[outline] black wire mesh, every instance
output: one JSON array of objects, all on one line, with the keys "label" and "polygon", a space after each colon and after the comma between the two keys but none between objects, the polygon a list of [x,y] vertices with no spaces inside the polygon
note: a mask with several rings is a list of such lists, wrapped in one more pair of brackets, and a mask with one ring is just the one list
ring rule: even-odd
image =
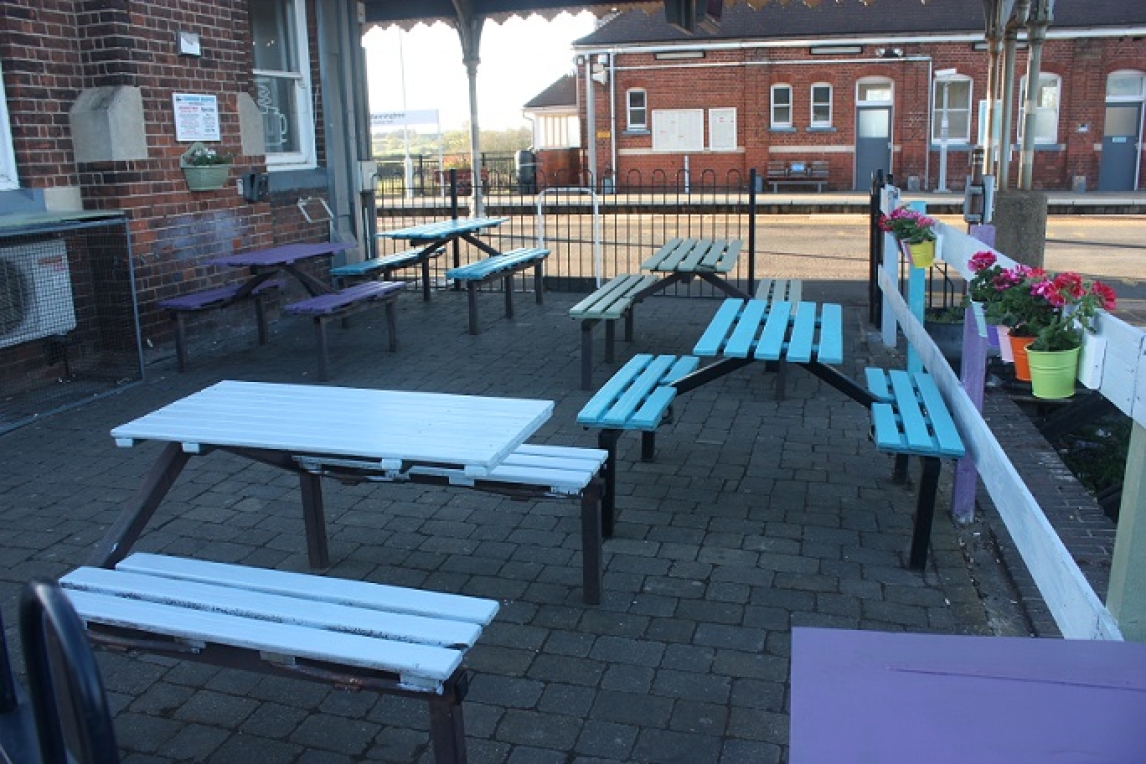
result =
[{"label": "black wire mesh", "polygon": [[133,274],[126,220],[118,217],[111,220],[0,230],[0,434],[39,417],[109,392],[143,378]]}]

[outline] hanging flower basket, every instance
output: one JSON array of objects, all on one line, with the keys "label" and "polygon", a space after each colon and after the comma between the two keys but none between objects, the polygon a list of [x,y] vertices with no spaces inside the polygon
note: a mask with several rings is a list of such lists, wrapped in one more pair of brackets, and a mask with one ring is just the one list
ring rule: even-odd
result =
[{"label": "hanging flower basket", "polygon": [[180,165],[188,184],[189,189],[193,191],[215,190],[223,188],[228,179],[232,158],[228,155],[222,154],[200,142],[194,142],[180,158]]},{"label": "hanging flower basket", "polygon": [[916,243],[911,243],[904,241],[900,241],[899,244],[902,250],[911,260],[914,267],[919,268],[927,268],[932,266],[934,262],[936,254],[936,244],[935,239]]}]

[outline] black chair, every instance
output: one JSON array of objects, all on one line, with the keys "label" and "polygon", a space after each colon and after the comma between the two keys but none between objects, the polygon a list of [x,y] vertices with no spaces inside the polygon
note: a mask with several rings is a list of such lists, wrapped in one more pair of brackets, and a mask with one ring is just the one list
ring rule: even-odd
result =
[{"label": "black chair", "polygon": [[42,761],[46,764],[118,764],[120,760],[105,692],[96,661],[79,617],[56,582],[37,579],[29,582],[22,591],[20,603],[20,632],[28,678],[29,691],[35,716]]},{"label": "black chair", "polygon": [[31,704],[27,694],[13,675],[3,623],[0,618],[0,764],[22,764],[41,761],[34,717]]}]

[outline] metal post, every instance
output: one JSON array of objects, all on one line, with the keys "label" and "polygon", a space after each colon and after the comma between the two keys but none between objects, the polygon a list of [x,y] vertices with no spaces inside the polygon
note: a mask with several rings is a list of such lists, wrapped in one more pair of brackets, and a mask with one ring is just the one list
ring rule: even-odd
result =
[{"label": "metal post", "polygon": [[1041,67],[1042,48],[1046,37],[1046,29],[1052,19],[1054,0],[1036,0],[1032,5],[1028,28],[1028,41],[1029,49],[1026,82],[1026,92],[1023,137],[1020,156],[1020,176],[1018,185],[1020,189],[1032,189],[1034,145]]}]

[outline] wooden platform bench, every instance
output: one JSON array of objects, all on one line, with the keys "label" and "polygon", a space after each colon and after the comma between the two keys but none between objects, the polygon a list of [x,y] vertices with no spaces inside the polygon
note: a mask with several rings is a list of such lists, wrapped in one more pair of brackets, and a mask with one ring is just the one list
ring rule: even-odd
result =
[{"label": "wooden platform bench", "polygon": [[178,371],[185,371],[187,366],[187,352],[186,321],[189,314],[199,313],[228,307],[238,302],[250,299],[255,306],[259,345],[266,344],[269,334],[267,320],[265,299],[269,294],[282,290],[285,286],[285,279],[268,279],[260,283],[247,295],[239,294],[244,285],[240,283],[186,294],[160,301],[158,306],[170,312],[175,325],[175,335]]},{"label": "wooden platform bench", "polygon": [[370,281],[350,286],[332,293],[319,295],[285,306],[284,311],[291,314],[311,317],[314,323],[319,362],[318,378],[322,381],[327,380],[329,375],[326,324],[333,319],[343,319],[355,313],[380,306],[385,306],[390,352],[396,351],[398,347],[395,301],[406,286],[401,282]]},{"label": "wooden platform bench", "polygon": [[661,279],[655,275],[636,275],[620,274],[600,287],[570,309],[569,314],[572,319],[580,321],[581,337],[581,389],[590,389],[592,385],[592,330],[597,323],[605,321],[605,361],[612,364],[615,356],[616,320],[625,318],[625,342],[632,342],[634,328],[633,307],[653,291]]},{"label": "wooden platform bench", "polygon": [[428,700],[435,761],[442,764],[467,760],[462,705],[469,679],[462,661],[500,608],[496,601],[350,580],[136,552],[112,568],[82,567],[64,576],[60,582],[95,644],[110,648],[162,654],[179,658],[332,684],[342,688],[365,689]]},{"label": "wooden platform bench", "polygon": [[400,270],[420,266],[423,296],[427,302],[430,298],[431,285],[430,274],[430,261],[444,253],[444,246],[431,246],[408,250],[331,268],[331,276],[339,288],[365,280],[380,279],[386,281],[390,280],[393,273]]},{"label": "wooden platform bench", "polygon": [[925,566],[930,537],[942,458],[958,458],[965,455],[964,446],[950,414],[933,379],[928,373],[868,368],[865,372],[867,388],[877,400],[871,405],[872,437],[877,449],[894,454],[896,458],[894,477],[901,482],[907,479],[907,458],[912,455],[921,457],[923,467],[920,481],[909,561],[909,568],[920,570]]},{"label": "wooden platform bench", "polygon": [[469,320],[469,334],[476,335],[480,330],[477,313],[477,286],[491,280],[502,279],[504,283],[506,318],[513,318],[513,275],[532,268],[534,272],[534,287],[537,304],[543,304],[543,261],[549,254],[549,250],[540,248],[519,248],[446,271],[446,278],[466,283],[467,289]]},{"label": "wooden platform bench", "polygon": [[829,164],[827,160],[795,161],[768,160],[766,182],[772,186],[772,192],[777,194],[779,185],[815,185],[818,192],[822,192],[824,186],[829,180]]},{"label": "wooden platform bench", "polygon": [[586,428],[599,430],[598,447],[608,453],[604,472],[605,482],[603,505],[604,537],[611,537],[614,522],[616,487],[616,455],[618,438],[626,431],[639,431],[642,438],[642,461],[651,461],[655,455],[655,430],[671,418],[671,405],[677,394],[673,382],[695,370],[699,364],[699,357],[689,356],[637,354],[633,357],[596,392],[578,413],[577,422]]}]

